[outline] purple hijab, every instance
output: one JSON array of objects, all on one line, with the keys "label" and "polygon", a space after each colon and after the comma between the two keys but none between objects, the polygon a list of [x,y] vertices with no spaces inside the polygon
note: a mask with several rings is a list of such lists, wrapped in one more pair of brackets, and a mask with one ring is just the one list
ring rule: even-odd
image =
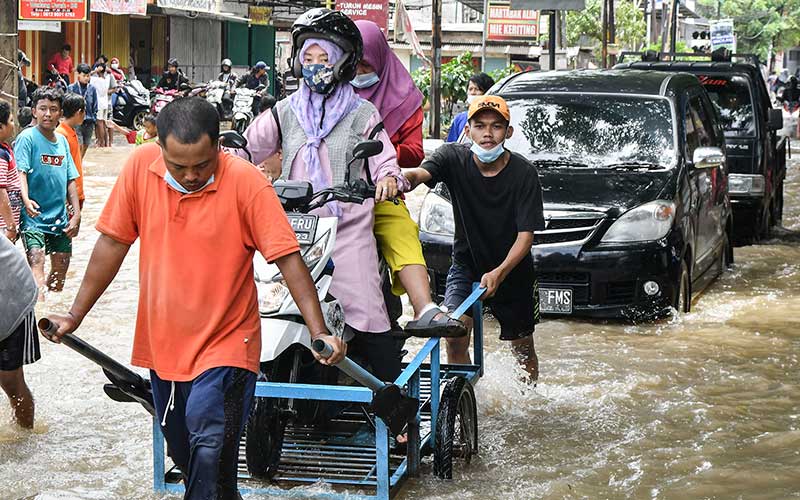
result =
[{"label": "purple hijab", "polygon": [[[333,92],[327,96],[312,92],[302,80],[298,90],[289,97],[290,105],[307,137],[306,147],[303,152],[302,158],[306,166],[306,171],[315,191],[325,188],[330,187],[330,180],[326,178],[319,156],[319,147],[322,141],[344,117],[357,108],[362,101],[355,93],[352,86],[348,83],[338,83]],[[306,40],[298,54],[301,64],[305,53],[311,45],[319,45],[328,55],[328,64],[335,64],[344,54],[342,49],[337,45],[326,40],[310,38]],[[320,121],[322,117],[323,105],[325,106],[324,121],[320,127]]]},{"label": "purple hijab", "polygon": [[409,73],[391,49],[384,35],[375,22],[360,20],[355,23],[361,33],[364,46],[362,60],[374,68],[381,81],[368,88],[354,90],[358,95],[372,103],[378,110],[383,120],[385,129],[391,138],[411,116],[420,109],[423,99],[423,95],[416,87]]}]

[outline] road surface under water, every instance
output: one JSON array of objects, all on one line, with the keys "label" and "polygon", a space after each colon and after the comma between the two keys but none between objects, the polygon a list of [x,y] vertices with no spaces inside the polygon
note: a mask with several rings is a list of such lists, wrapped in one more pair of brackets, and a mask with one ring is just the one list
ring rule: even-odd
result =
[{"label": "road surface under water", "polygon": [[[496,325],[488,325],[486,375],[477,386],[481,451],[468,468],[456,469],[453,482],[434,480],[428,462],[421,478],[407,482],[398,497],[435,499],[624,498],[800,498],[800,200],[800,162],[793,159],[786,184],[785,232],[766,244],[735,249],[736,266],[717,281],[696,301],[693,312],[680,318],[639,325],[549,319],[540,325],[535,336],[543,373],[537,388],[526,387],[507,347],[496,340]],[[178,497],[155,495],[151,488],[151,423],[138,405],[113,403],[101,390],[105,378],[98,368],[69,349],[42,341],[42,360],[25,369],[37,403],[36,429],[31,433],[15,429],[8,406],[0,403],[0,499],[150,499]],[[82,337],[118,359],[129,360],[137,297],[138,246],[133,247],[118,276],[79,330]],[[93,226],[112,185],[113,177],[90,175],[86,178],[87,206],[64,293],[49,295],[37,312],[66,311],[76,292],[97,234]],[[94,173],[107,173],[95,160]]]}]

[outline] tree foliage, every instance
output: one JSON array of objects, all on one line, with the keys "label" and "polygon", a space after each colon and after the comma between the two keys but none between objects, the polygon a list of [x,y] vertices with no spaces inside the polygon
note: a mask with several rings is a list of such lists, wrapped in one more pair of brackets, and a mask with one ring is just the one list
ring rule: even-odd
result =
[{"label": "tree foliage", "polygon": [[[602,38],[601,9],[601,0],[587,0],[585,9],[581,11],[569,11],[566,22],[567,41],[570,46],[580,45],[594,47],[600,46]],[[624,50],[640,50],[646,41],[646,23],[643,11],[638,6],[636,0],[619,0],[615,6],[616,43]]]},{"label": "tree foliage", "polygon": [[[734,22],[734,29],[737,40],[737,52],[744,53],[755,53],[765,60],[771,46],[775,52],[796,46],[800,41],[800,0],[725,0],[718,4],[719,0],[698,0],[697,7],[698,13],[710,19],[725,18],[732,18]],[[719,16],[716,14],[719,7]]]},{"label": "tree foliage", "polygon": [[[472,56],[470,52],[466,52],[441,65],[441,90],[443,117],[443,123],[449,123],[452,118],[452,110],[455,103],[466,100],[466,95],[469,79],[475,72],[472,62]],[[429,99],[431,82],[431,72],[429,68],[421,67],[410,74],[415,83],[423,94],[425,103]]]}]

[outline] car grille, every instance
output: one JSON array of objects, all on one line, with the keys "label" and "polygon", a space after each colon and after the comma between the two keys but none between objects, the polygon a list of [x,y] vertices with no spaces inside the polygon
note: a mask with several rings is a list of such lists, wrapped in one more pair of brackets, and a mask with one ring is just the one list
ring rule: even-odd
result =
[{"label": "car grille", "polygon": [[631,302],[635,299],[636,293],[636,281],[621,281],[617,282],[608,282],[606,288],[606,302],[609,304],[622,304]]},{"label": "car grille", "polygon": [[604,220],[604,214],[589,212],[545,212],[547,224],[545,230],[535,232],[534,245],[547,245],[558,244],[581,243],[587,241],[595,232]]}]

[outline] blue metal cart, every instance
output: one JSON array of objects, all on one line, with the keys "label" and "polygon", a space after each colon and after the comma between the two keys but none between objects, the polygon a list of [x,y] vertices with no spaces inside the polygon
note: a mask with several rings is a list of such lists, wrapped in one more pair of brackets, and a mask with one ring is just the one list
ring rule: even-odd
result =
[{"label": "blue metal cart", "polygon": [[[341,413],[321,429],[310,426],[290,426],[285,431],[277,473],[271,482],[252,478],[247,472],[243,437],[239,458],[240,492],[276,496],[310,496],[317,498],[378,499],[388,500],[399,488],[405,479],[419,475],[421,458],[432,454],[434,474],[445,479],[452,479],[453,461],[468,463],[477,449],[477,413],[474,393],[472,387],[483,374],[483,334],[482,305],[478,298],[483,290],[476,288],[473,294],[452,316],[459,317],[471,306],[474,320],[473,344],[474,365],[449,365],[440,363],[440,338],[430,338],[405,368],[393,384],[405,389],[407,395],[419,401],[416,417],[407,426],[408,444],[402,452],[390,448],[390,433],[386,422],[365,409],[373,400],[375,393],[367,387],[256,382],[255,398],[284,398],[351,403],[352,409]],[[158,420],[153,418],[154,489],[159,492],[184,492],[179,472],[173,468],[168,469],[165,457],[165,444]],[[333,492],[321,493],[317,490],[296,489],[292,487],[319,483],[331,484]]]}]

